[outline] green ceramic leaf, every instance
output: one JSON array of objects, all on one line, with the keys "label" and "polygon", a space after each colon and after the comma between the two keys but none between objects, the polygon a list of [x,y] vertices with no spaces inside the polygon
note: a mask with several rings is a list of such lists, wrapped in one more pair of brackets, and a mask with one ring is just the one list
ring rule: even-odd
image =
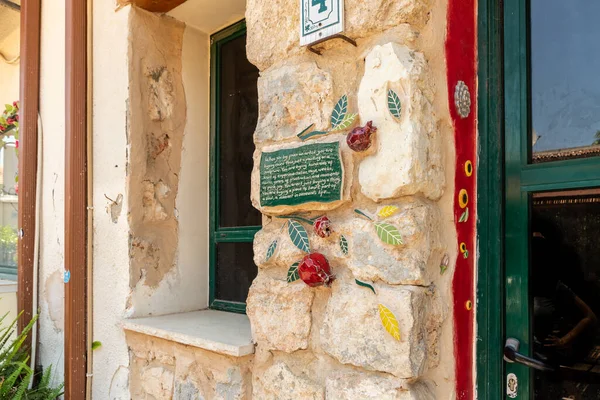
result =
[{"label": "green ceramic leaf", "polygon": [[92,346],[91,346],[93,351],[94,350],[95,350],[101,347],[102,345],[103,344],[99,341],[93,341]]},{"label": "green ceramic leaf", "polygon": [[356,209],[355,208],[354,212],[362,216],[367,218],[367,219],[371,220],[373,219],[366,214],[360,210]]},{"label": "green ceramic leaf", "polygon": [[401,103],[399,98],[395,91],[389,88],[388,93],[388,107],[391,114],[396,118],[400,118],[401,112]]},{"label": "green ceramic leaf", "polygon": [[347,114],[343,121],[338,125],[334,128],[333,127],[332,131],[339,131],[347,129],[352,126],[352,125],[355,121],[357,116],[357,114]]},{"label": "green ceramic leaf", "polygon": [[464,212],[462,214],[459,220],[459,223],[467,222],[469,217],[469,210],[467,207]]},{"label": "green ceramic leaf", "polygon": [[468,259],[469,255],[469,254],[468,250],[464,250],[466,251],[463,253],[464,258],[467,259]]},{"label": "green ceramic leaf", "polygon": [[341,124],[345,117],[346,116],[348,103],[347,95],[343,95],[337,103],[334,108],[331,117],[331,124],[333,130],[340,124]]},{"label": "green ceramic leaf", "polygon": [[308,253],[310,252],[310,247],[307,233],[305,229],[298,221],[294,220],[289,220],[288,227],[288,232],[291,240],[293,244],[301,250]]},{"label": "green ceramic leaf", "polygon": [[375,294],[376,294],[375,290],[373,286],[367,283],[361,281],[357,279],[355,279],[356,284],[360,286],[362,286],[368,288]]},{"label": "green ceramic leaf", "polygon": [[267,250],[266,257],[266,261],[268,261],[273,255],[277,247],[278,241],[279,240],[274,240],[269,246]]},{"label": "green ceramic leaf", "polygon": [[312,137],[328,134],[328,131],[310,131],[312,132],[305,133],[301,135],[298,135],[299,139],[300,139],[303,141],[304,141]]},{"label": "green ceramic leaf", "polygon": [[375,223],[376,230],[379,237],[384,243],[392,245],[398,245],[402,244],[402,239],[400,234],[397,228],[390,224],[381,222],[382,223]]},{"label": "green ceramic leaf", "polygon": [[349,248],[348,247],[348,242],[345,236],[341,235],[339,241],[340,247],[344,255],[348,255]]},{"label": "green ceramic leaf", "polygon": [[287,282],[290,283],[300,279],[298,270],[299,262],[295,262],[297,263],[292,264],[287,273]]}]

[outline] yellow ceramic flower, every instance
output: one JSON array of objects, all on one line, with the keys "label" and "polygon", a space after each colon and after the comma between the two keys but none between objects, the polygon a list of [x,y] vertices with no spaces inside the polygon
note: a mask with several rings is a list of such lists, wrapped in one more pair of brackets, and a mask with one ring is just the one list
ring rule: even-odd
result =
[{"label": "yellow ceramic flower", "polygon": [[471,310],[473,305],[471,300],[468,300],[465,304],[465,308],[470,311]]},{"label": "yellow ceramic flower", "polygon": [[461,189],[459,193],[458,198],[460,208],[464,209],[468,204],[468,195],[466,190],[465,189]]},{"label": "yellow ceramic flower", "polygon": [[473,172],[473,166],[471,161],[469,159],[465,164],[465,172],[467,177],[468,177],[472,176]]},{"label": "yellow ceramic flower", "polygon": [[460,242],[460,249],[461,253],[465,253],[467,250],[466,245],[463,241],[461,244]]}]

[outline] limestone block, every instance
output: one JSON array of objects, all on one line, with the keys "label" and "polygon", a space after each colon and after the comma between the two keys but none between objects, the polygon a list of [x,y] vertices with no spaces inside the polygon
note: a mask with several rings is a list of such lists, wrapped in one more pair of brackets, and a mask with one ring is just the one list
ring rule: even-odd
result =
[{"label": "limestone block", "polygon": [[327,378],[326,383],[326,396],[327,400],[353,400],[357,399],[366,400],[370,399],[377,400],[427,400],[434,399],[433,394],[427,385],[421,382],[415,383],[410,383],[404,380],[381,374],[363,373],[351,372],[353,373],[337,373]]},{"label": "limestone block", "polygon": [[171,370],[161,367],[151,367],[143,370],[141,376],[141,383],[140,387],[142,388],[146,395],[152,396],[152,398],[159,400],[163,400],[171,399],[173,395],[174,379],[174,374]]},{"label": "limestone block", "polygon": [[227,369],[226,377],[224,380],[216,382],[214,400],[242,400],[246,398],[246,384],[242,375],[242,370],[238,367],[231,367]]},{"label": "limestone block", "polygon": [[258,142],[266,140],[279,140],[295,136],[308,126],[314,123],[314,130],[324,130],[328,128],[330,113],[334,106],[333,93],[333,80],[329,73],[319,68],[315,62],[305,62],[300,64],[288,65],[263,73],[258,80],[259,108],[259,117],[254,139]]},{"label": "limestone block", "polygon": [[200,400],[204,400],[204,397],[201,395],[199,390],[192,381],[188,380],[183,381],[179,380],[175,382],[175,388],[174,393],[173,400],[187,400],[191,399]]},{"label": "limestone block", "polygon": [[250,288],[247,303],[247,314],[250,320],[254,341],[268,349],[284,351],[289,353],[299,349],[306,349],[308,345],[309,335],[311,327],[311,308],[314,296],[314,292],[307,286],[301,282],[289,284],[285,281],[276,280],[259,273]]},{"label": "limestone block", "polygon": [[[435,274],[439,274],[439,265],[443,250],[439,239],[440,223],[439,211],[435,205],[415,198],[411,198],[402,203],[393,203],[399,210],[391,217],[378,219],[396,227],[402,236],[403,244],[396,246],[384,244],[377,235],[373,223],[359,217],[355,218],[352,222],[352,229],[349,229],[348,237],[350,244],[350,260],[348,265],[356,278],[365,281],[383,281],[389,284],[398,284],[428,286]],[[372,208],[371,214],[376,215],[378,209]]]},{"label": "limestone block", "polygon": [[[365,72],[360,84],[358,95],[358,103],[361,121],[373,120],[377,130],[373,153],[360,162],[358,177],[362,193],[375,201],[420,193],[431,199],[439,199],[443,192],[445,182],[442,167],[442,159],[436,119],[432,107],[433,85],[424,56],[405,47],[394,43],[388,43],[381,46],[375,46],[366,57]],[[402,107],[401,115],[398,121],[389,113],[387,98],[388,89],[393,89],[399,96]]]},{"label": "limestone block", "polygon": [[[264,214],[271,215],[286,215],[309,212],[329,211],[337,208],[347,203],[351,200],[351,192],[353,181],[354,161],[352,156],[345,143],[346,134],[329,134],[322,138],[308,141],[307,143],[299,142],[271,145],[260,150],[256,150],[254,154],[254,166],[251,177],[251,198],[253,206]],[[262,152],[271,152],[283,149],[291,149],[306,145],[318,143],[332,143],[339,142],[340,146],[341,160],[343,172],[343,188],[340,200],[325,202],[308,202],[296,205],[261,206],[260,199],[260,170],[261,156]]]},{"label": "limestone block", "polygon": [[256,374],[253,389],[253,398],[264,400],[295,400],[299,399],[308,400],[315,400],[324,399],[324,389],[316,383],[305,377],[296,375],[291,371],[287,365],[282,362],[277,362],[266,370],[263,374]]},{"label": "limestone block", "polygon": [[[248,30],[247,52],[249,60],[261,70],[265,70],[276,63],[307,51],[304,47],[299,46],[299,36],[300,12],[297,0],[248,0],[246,8],[246,19]],[[431,0],[372,0],[368,1],[347,1],[345,5],[345,34],[349,37],[355,39],[365,38],[392,28],[404,23],[409,23],[417,27],[423,26],[428,18],[428,14],[431,8]],[[348,46],[339,39],[333,43],[338,46]]]},{"label": "limestone block", "polygon": [[[427,347],[437,345],[434,343],[428,343],[425,332],[429,317],[427,311],[431,305],[432,298],[424,288],[409,286],[399,286],[393,287],[375,283],[376,296],[370,290],[349,282],[336,281],[333,286],[320,335],[322,349],[342,363],[349,364],[368,370],[391,373],[397,377],[406,379],[418,377],[425,371],[428,351]],[[381,323],[378,310],[378,304],[383,304],[395,314],[399,324],[401,340],[397,341],[385,331]]]}]

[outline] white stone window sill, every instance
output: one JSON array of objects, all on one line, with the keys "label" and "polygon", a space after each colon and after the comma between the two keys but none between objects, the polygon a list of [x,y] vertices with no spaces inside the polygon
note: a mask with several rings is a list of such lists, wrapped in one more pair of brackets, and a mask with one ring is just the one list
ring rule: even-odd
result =
[{"label": "white stone window sill", "polygon": [[213,310],[203,310],[192,312],[126,320],[122,323],[124,329],[207,350],[222,354],[239,357],[245,356],[254,353],[249,318],[245,315]]}]

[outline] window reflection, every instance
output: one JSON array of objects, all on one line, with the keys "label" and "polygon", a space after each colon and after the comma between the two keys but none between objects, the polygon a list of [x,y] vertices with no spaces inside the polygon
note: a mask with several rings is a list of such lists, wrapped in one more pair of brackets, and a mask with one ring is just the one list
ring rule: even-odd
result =
[{"label": "window reflection", "polygon": [[536,194],[533,198],[533,211],[530,240],[531,257],[530,284],[530,303],[533,313],[533,349],[535,357],[558,367],[558,373],[535,372],[535,399],[600,399],[600,333],[598,319],[600,315],[600,247],[597,242],[600,229],[600,189],[587,190]]},{"label": "window reflection", "polygon": [[600,54],[598,50],[600,2],[593,0],[531,0],[531,86],[532,162],[539,162],[596,156],[600,156],[600,81],[598,73],[600,69]]}]

